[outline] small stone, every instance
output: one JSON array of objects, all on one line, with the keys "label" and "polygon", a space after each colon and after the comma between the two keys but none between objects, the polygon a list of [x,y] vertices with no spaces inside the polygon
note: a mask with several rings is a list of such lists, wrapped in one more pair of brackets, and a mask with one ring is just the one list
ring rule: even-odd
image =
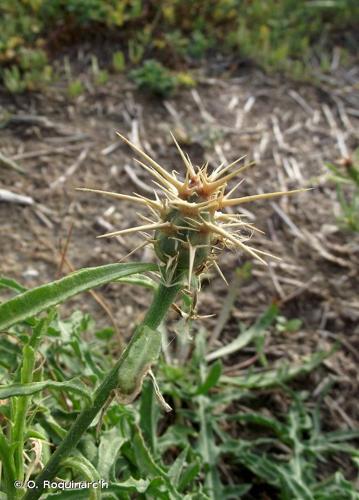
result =
[{"label": "small stone", "polygon": [[23,278],[28,279],[35,278],[39,276],[39,272],[36,269],[32,268],[27,268],[22,274]]}]

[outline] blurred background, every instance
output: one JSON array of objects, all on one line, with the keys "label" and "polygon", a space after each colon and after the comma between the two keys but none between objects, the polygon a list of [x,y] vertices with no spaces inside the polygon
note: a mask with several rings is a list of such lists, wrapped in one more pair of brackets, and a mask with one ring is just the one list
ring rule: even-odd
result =
[{"label": "blurred background", "polygon": [[[265,267],[241,254],[226,253],[219,264],[229,286],[213,272],[204,281],[197,312],[215,316],[194,322],[191,338],[203,330],[214,353],[207,360],[221,360],[221,374],[243,379],[228,392],[217,391],[216,405],[207,408],[208,416],[222,411],[231,440],[226,440],[216,418],[206,423],[213,449],[209,459],[199,444],[198,486],[214,480],[213,498],[312,499],[327,500],[357,498],[357,471],[359,324],[358,275],[359,253],[359,82],[358,49],[359,3],[355,0],[202,0],[0,0],[0,272],[29,287],[52,280],[72,270],[121,260],[142,241],[136,235],[96,241],[96,235],[138,224],[138,216],[132,205],[74,191],[79,186],[150,196],[153,191],[148,174],[133,161],[133,155],[114,133],[118,130],[169,170],[182,171],[181,162],[170,135],[171,130],[195,164],[209,162],[210,169],[244,155],[257,163],[238,190],[244,195],[306,187],[316,188],[296,196],[244,205],[240,212],[264,232],[253,236],[255,246],[282,258]],[[129,286],[108,285],[96,296],[79,297],[62,311],[66,318],[76,307],[91,313],[101,327],[115,324],[114,332],[126,338],[148,303],[148,292]],[[198,357],[194,364],[175,373],[164,369],[165,397],[191,402],[186,387],[175,395],[172,385],[181,377],[196,380]],[[180,441],[191,443],[196,439],[168,420],[161,427],[173,431],[164,453],[171,455]],[[173,345],[181,344],[174,311],[166,334]],[[257,394],[232,403],[237,387]],[[153,260],[151,252],[141,249],[130,260]],[[182,363],[191,348],[191,341],[179,350]],[[265,375],[243,383],[248,370]],[[248,332],[247,340],[234,343],[240,333]],[[243,445],[235,448],[234,441],[243,439]],[[223,353],[220,349],[229,343],[232,347]]]}]

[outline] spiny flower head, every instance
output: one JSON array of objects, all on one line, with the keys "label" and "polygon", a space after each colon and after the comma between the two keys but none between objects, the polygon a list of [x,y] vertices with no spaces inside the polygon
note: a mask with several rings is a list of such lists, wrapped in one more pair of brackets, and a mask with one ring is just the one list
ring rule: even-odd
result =
[{"label": "spiny flower head", "polygon": [[223,248],[239,249],[265,264],[264,256],[270,256],[270,254],[251,247],[247,243],[252,233],[259,230],[252,225],[244,221],[242,215],[223,212],[228,207],[232,207],[257,200],[300,192],[304,189],[281,192],[275,192],[241,197],[237,198],[232,195],[243,181],[238,182],[234,188],[226,192],[227,184],[234,178],[255,164],[248,163],[238,167],[244,156],[226,166],[222,164],[209,173],[208,163],[201,166],[194,166],[188,155],[184,153],[174,137],[172,136],[184,164],[185,173],[182,179],[176,171],[170,173],[138,147],[123,136],[118,134],[144,161],[134,160],[151,175],[155,184],[159,191],[154,190],[154,200],[137,194],[129,195],[85,188],[79,190],[103,194],[117,199],[130,201],[147,208],[150,213],[150,217],[141,216],[146,224],[105,234],[99,237],[112,237],[138,231],[145,236],[145,244],[152,243],[157,256],[165,265],[167,273],[187,273],[189,287],[193,274],[199,274],[211,265],[215,266],[222,277],[223,276],[216,262],[217,255]]}]

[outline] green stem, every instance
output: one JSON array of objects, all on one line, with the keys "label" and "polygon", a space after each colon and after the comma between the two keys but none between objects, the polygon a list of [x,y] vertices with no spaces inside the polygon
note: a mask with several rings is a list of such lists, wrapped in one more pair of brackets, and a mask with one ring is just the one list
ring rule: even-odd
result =
[{"label": "green stem", "polygon": [[[24,439],[26,424],[27,411],[30,398],[29,396],[20,396],[15,399],[14,406],[14,422],[11,434],[11,444],[13,448],[13,457],[16,477],[21,483],[24,479],[24,464],[23,460],[24,444]],[[47,318],[42,320],[37,324],[29,341],[24,347],[22,353],[22,363],[20,375],[20,380],[21,384],[27,384],[32,382],[36,359],[36,351],[42,336],[46,333],[48,326],[54,315],[50,313]],[[23,495],[23,490],[17,489],[13,498],[21,498]]]},{"label": "green stem", "polygon": [[[12,442],[14,446],[14,458],[16,471],[18,479],[22,480],[24,475],[23,458],[24,434],[29,396],[18,396],[15,401],[15,415],[12,436]],[[22,352],[23,359],[23,363],[21,371],[21,378],[20,380],[21,384],[27,384],[32,382],[32,378],[35,361],[35,352],[29,345],[25,345]]]},{"label": "green stem", "polygon": [[182,285],[179,279],[175,284],[168,286],[160,284],[149,309],[141,325],[136,328],[128,345],[119,360],[105,377],[100,385],[94,393],[92,406],[84,408],[77,418],[61,443],[51,457],[49,461],[37,478],[35,488],[27,491],[24,500],[34,500],[40,497],[44,489],[44,481],[51,481],[54,477],[62,462],[70,453],[77,444],[96,416],[101,410],[111,395],[113,390],[120,389],[119,385],[119,373],[126,363],[126,361],[131,355],[131,350],[136,349],[137,342],[139,337],[142,333],[143,327],[147,327],[151,329],[156,329],[160,324],[164,318],[168,309],[174,300]]},{"label": "green stem", "polygon": [[154,330],[157,329],[163,320],[166,314],[168,309],[174,301],[177,294],[181,289],[183,287],[181,277],[179,277],[175,284],[171,286],[167,286],[160,284],[155,294],[154,298],[150,307],[147,312],[145,317],[142,323],[142,326],[146,326]]},{"label": "green stem", "polygon": [[15,475],[15,468],[12,453],[8,442],[6,438],[3,433],[1,426],[0,428],[0,456],[2,464],[3,470],[4,483],[8,497],[13,498],[16,493],[14,485]]}]

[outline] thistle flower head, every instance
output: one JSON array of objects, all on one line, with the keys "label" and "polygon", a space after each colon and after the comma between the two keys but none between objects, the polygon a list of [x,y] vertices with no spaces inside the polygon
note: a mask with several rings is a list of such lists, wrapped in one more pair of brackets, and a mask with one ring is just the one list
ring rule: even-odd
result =
[{"label": "thistle flower head", "polygon": [[137,194],[128,195],[92,189],[80,188],[80,190],[103,194],[117,199],[130,201],[148,208],[151,217],[144,217],[146,224],[105,234],[99,237],[113,237],[133,232],[139,232],[145,235],[146,243],[152,243],[156,254],[166,267],[167,272],[187,272],[189,287],[193,274],[199,274],[211,265],[215,266],[222,276],[216,261],[217,254],[224,248],[239,249],[266,265],[263,257],[271,255],[247,245],[253,231],[259,231],[253,225],[245,222],[240,214],[226,213],[225,209],[260,199],[264,199],[301,192],[303,189],[281,192],[276,192],[240,197],[232,196],[242,181],[240,181],[230,192],[225,191],[229,182],[255,163],[245,163],[238,167],[244,156],[226,166],[222,164],[209,173],[208,163],[201,166],[194,166],[187,154],[185,154],[173,136],[172,137],[184,164],[184,175],[180,176],[174,171],[170,173],[138,147],[123,136],[118,133],[122,140],[130,146],[141,158],[136,162],[150,174],[159,191],[154,190],[153,200]]}]

